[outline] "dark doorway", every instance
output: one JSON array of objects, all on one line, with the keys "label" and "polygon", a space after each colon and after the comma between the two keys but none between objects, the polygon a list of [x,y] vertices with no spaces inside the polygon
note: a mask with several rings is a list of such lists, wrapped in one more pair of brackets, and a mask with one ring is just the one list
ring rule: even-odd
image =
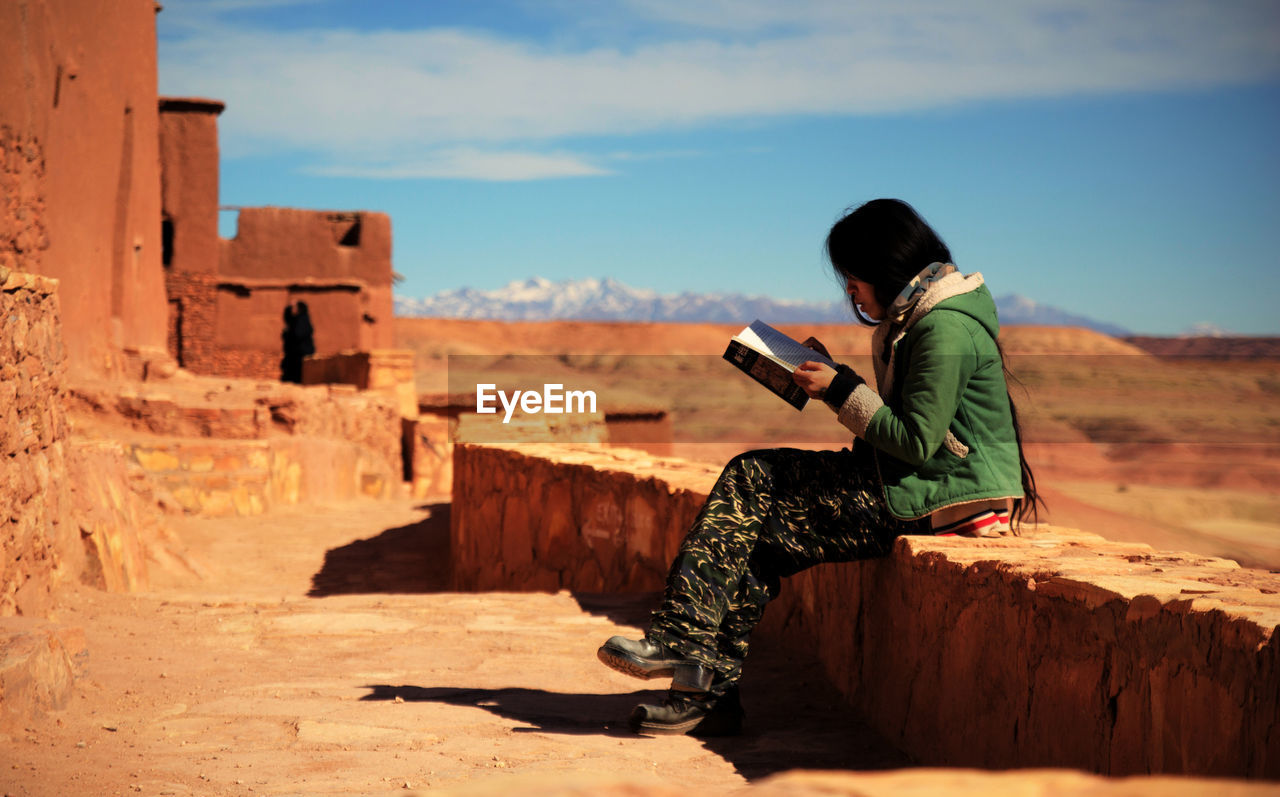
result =
[{"label": "dark doorway", "polygon": [[305,358],[315,353],[314,330],[306,302],[300,301],[286,306],[284,313],[284,329],[282,333],[283,349],[283,357],[281,363],[281,382],[302,383],[302,363]]}]

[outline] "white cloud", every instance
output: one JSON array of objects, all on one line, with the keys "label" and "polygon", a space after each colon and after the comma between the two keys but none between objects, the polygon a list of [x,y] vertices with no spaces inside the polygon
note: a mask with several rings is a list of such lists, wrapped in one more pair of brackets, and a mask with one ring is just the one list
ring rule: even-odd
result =
[{"label": "white cloud", "polygon": [[433,151],[418,159],[389,163],[347,164],[309,167],[307,173],[328,176],[397,179],[426,178],[520,181],[554,178],[608,175],[612,172],[571,154],[563,153],[548,154],[516,151],[488,151],[465,147],[452,147]]},{"label": "white cloud", "polygon": [[739,119],[808,114],[884,114],[996,99],[1209,86],[1266,79],[1280,74],[1280,9],[1272,0],[1127,2],[1112,0],[1008,0],[958,4],[941,0],[885,0],[840,4],[810,0],[784,4],[763,0],[631,0],[636,25],[658,25],[660,32],[630,46],[600,39],[594,46],[557,46],[470,30],[435,28],[402,31],[304,30],[270,33],[230,26],[215,13],[219,8],[297,2],[306,0],[218,0],[212,7],[175,3],[173,29],[199,34],[162,37],[160,80],[164,93],[220,97],[229,103],[221,121],[225,152],[306,150],[333,164],[384,163],[365,174],[451,176],[454,170],[500,180],[505,163],[513,179],[603,172],[578,155],[536,154],[550,142],[575,137],[628,135]]}]

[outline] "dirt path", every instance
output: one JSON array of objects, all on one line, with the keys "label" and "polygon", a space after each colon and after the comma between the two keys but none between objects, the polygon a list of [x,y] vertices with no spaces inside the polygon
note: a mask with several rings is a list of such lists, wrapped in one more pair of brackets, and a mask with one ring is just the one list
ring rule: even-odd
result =
[{"label": "dirt path", "polygon": [[758,645],[744,686],[749,732],[733,739],[643,738],[630,735],[623,722],[632,705],[661,694],[599,665],[593,653],[613,633],[637,633],[653,596],[447,592],[447,503],[422,506],[402,501],[294,511],[249,519],[183,521],[178,530],[203,570],[202,578],[157,575],[152,593],[119,596],[81,589],[63,600],[56,621],[86,628],[91,661],[71,705],[1,742],[0,792],[15,795],[407,794],[494,779],[520,785],[604,776],[650,787],[685,787],[696,793],[723,793],[770,774],[792,768],[871,769],[903,765],[905,758],[839,712],[834,694],[793,654]]}]

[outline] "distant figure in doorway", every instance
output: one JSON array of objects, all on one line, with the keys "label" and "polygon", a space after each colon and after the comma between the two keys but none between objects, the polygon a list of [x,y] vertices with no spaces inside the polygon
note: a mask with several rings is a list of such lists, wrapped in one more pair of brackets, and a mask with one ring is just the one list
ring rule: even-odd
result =
[{"label": "distant figure in doorway", "polygon": [[284,356],[281,362],[281,382],[302,383],[302,363],[305,357],[315,353],[314,331],[309,315],[309,309],[305,302],[300,301],[293,305],[286,306],[284,313],[284,330],[282,334]]}]

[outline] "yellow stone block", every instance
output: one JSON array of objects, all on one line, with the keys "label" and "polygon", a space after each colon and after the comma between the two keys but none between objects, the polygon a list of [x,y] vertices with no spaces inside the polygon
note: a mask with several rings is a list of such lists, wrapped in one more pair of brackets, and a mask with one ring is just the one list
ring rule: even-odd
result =
[{"label": "yellow stone block", "polygon": [[385,487],[384,480],[380,475],[367,473],[361,475],[361,488],[363,493],[373,498],[379,498],[383,496]]},{"label": "yellow stone block", "polygon": [[292,504],[297,504],[300,498],[302,475],[302,469],[300,463],[294,462],[288,465],[285,472],[282,497],[285,503]]},{"label": "yellow stone block", "polygon": [[178,458],[169,452],[161,449],[148,450],[135,447],[133,454],[136,461],[146,470],[150,472],[158,472],[176,470],[180,468],[180,462]]},{"label": "yellow stone block", "polygon": [[188,468],[191,472],[202,473],[211,472],[214,468],[214,461],[212,457],[208,455],[199,455],[191,459],[188,464]]},{"label": "yellow stone block", "polygon": [[223,491],[214,491],[200,494],[199,499],[201,513],[207,516],[216,517],[225,517],[235,513],[235,507],[230,494]]},{"label": "yellow stone block", "polygon": [[188,512],[197,513],[201,510],[201,502],[195,489],[190,486],[177,486],[172,489],[173,498]]},{"label": "yellow stone block", "polygon": [[235,513],[240,516],[258,515],[262,513],[264,509],[262,502],[258,496],[250,491],[247,487],[241,486],[232,491],[231,498],[235,508]]}]

